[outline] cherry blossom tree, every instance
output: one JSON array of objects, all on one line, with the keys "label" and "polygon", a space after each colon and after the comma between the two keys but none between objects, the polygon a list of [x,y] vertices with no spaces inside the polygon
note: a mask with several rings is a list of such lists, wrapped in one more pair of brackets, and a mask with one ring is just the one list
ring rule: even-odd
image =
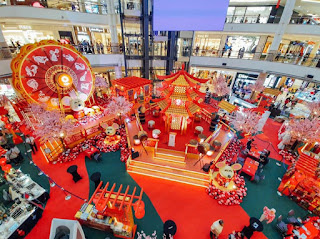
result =
[{"label": "cherry blossom tree", "polygon": [[265,89],[264,85],[263,85],[266,78],[266,73],[260,73],[259,76],[256,81],[255,84],[251,85],[250,84],[250,88],[252,91],[261,92]]},{"label": "cherry blossom tree", "polygon": [[235,112],[233,117],[231,117],[231,119],[230,123],[234,128],[235,129],[244,133],[247,134],[253,135],[253,134],[257,133],[258,129],[258,123],[261,117],[260,115],[259,115],[255,112],[251,110],[244,112],[243,110],[239,110]]},{"label": "cherry blossom tree", "polygon": [[131,111],[133,104],[128,101],[127,100],[126,98],[122,96],[117,96],[119,97],[113,97],[111,100],[111,101],[106,107],[104,111],[104,114],[107,115],[114,115],[112,114],[119,116],[121,120],[121,116],[126,114]]},{"label": "cherry blossom tree", "polygon": [[306,105],[307,107],[310,111],[310,117],[312,118],[320,116],[320,102],[307,102]]},{"label": "cherry blossom tree", "polygon": [[227,85],[226,79],[221,75],[219,77],[213,80],[213,86],[214,84],[213,93],[215,94],[219,97],[222,97],[230,93],[230,89]]},{"label": "cherry blossom tree", "polygon": [[95,90],[98,97],[102,97],[102,93],[101,95],[102,90],[109,87],[109,85],[106,80],[106,79],[98,75],[97,75],[95,79]]},{"label": "cherry blossom tree", "polygon": [[63,138],[68,136],[75,132],[76,128],[74,124],[70,121],[66,120],[63,116],[60,111],[56,110],[47,110],[44,105],[30,104],[30,110],[34,115],[37,121],[36,120],[33,124],[34,129],[33,133],[35,137],[45,141],[53,139],[60,139],[61,142],[64,148]]},{"label": "cherry blossom tree", "polygon": [[313,118],[312,120],[308,119],[294,120],[290,121],[288,126],[287,129],[290,133],[291,137],[297,139],[298,141],[309,142],[314,142],[320,139],[320,119],[318,118]]}]

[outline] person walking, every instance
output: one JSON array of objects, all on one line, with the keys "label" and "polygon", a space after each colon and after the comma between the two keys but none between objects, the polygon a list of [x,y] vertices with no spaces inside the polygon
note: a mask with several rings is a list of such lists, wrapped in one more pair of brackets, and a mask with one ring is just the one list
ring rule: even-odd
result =
[{"label": "person walking", "polygon": [[249,139],[246,145],[247,151],[248,149],[249,153],[252,147],[252,142],[255,140],[252,138],[250,139]]},{"label": "person walking", "polygon": [[224,223],[224,221],[220,219],[216,221],[211,225],[210,232],[210,238],[213,239],[217,239],[221,233],[223,229]]},{"label": "person walking", "polygon": [[25,143],[29,144],[30,147],[34,155],[38,150],[37,145],[36,145],[34,137],[30,136],[31,135],[26,135],[25,142]]},{"label": "person walking", "polygon": [[232,51],[232,47],[230,47],[229,50],[228,54],[228,58],[230,58]]},{"label": "person walking", "polygon": [[23,156],[22,156],[20,151],[17,146],[13,145],[10,145],[10,147],[8,151],[6,152],[5,157],[7,161],[7,163],[13,162],[14,163],[17,165],[18,164],[23,160]]},{"label": "person walking", "polygon": [[7,139],[4,134],[5,133],[0,132],[0,146],[4,147],[7,143]]}]

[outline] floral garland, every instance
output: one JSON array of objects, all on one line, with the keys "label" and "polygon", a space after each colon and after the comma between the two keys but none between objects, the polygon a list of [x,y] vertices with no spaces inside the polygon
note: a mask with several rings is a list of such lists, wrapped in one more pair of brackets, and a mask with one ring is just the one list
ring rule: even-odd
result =
[{"label": "floral garland", "polygon": [[285,150],[280,150],[279,153],[283,158],[284,159],[289,162],[291,163],[295,163],[297,160],[297,156],[294,154]]},{"label": "floral garland", "polygon": [[221,190],[213,185],[214,184],[209,185],[206,189],[207,194],[217,200],[219,204],[224,205],[229,205],[227,206],[234,205],[239,205],[243,200],[243,199],[247,194],[247,187],[245,187],[245,181],[243,176],[240,176],[236,173],[234,182],[237,188],[236,190],[230,191],[225,191]]},{"label": "floral garland", "polygon": [[105,136],[106,138],[106,133],[104,132],[98,135],[97,135],[90,139],[88,139],[74,147],[74,148],[66,150],[65,152],[61,153],[56,161],[61,163],[75,160],[78,156],[81,153],[92,146],[96,147],[101,152],[114,152],[120,150],[121,150],[121,155],[120,159],[122,162],[126,162],[130,155],[130,149],[128,149],[127,145],[126,132],[124,127],[123,126],[117,130],[117,134],[121,136],[120,142],[114,145],[106,145],[104,142]]},{"label": "floral garland", "polygon": [[98,113],[100,114],[95,114],[91,116],[85,116],[80,119],[75,123],[75,127],[77,127],[82,125],[86,125],[87,123],[95,121],[105,116],[103,113]]},{"label": "floral garland", "polygon": [[230,164],[236,161],[236,157],[237,157],[240,151],[242,144],[242,142],[241,141],[237,139],[233,139],[232,141],[224,151],[218,160],[218,162],[222,161],[226,161],[227,164]]}]

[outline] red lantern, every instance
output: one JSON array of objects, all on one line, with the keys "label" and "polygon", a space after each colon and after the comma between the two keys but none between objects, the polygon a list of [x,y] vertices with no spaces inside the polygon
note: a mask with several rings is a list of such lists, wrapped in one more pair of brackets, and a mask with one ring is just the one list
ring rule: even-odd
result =
[{"label": "red lantern", "polygon": [[4,116],[0,118],[2,119],[1,120],[6,123],[7,123],[8,119],[8,117]]},{"label": "red lantern", "polygon": [[6,165],[6,158],[1,158],[0,161],[0,166],[2,167]]},{"label": "red lantern", "polygon": [[12,129],[12,125],[7,123],[5,126],[6,129]]},{"label": "red lantern", "polygon": [[0,107],[0,115],[7,115],[8,113],[8,109],[7,111],[4,107]]},{"label": "red lantern", "polygon": [[135,217],[138,219],[140,219],[144,217],[145,213],[145,206],[143,201],[141,201],[138,208],[136,205],[135,210]]},{"label": "red lantern", "polygon": [[12,167],[11,164],[6,164],[6,165],[2,167],[2,170],[7,173],[9,172]]}]

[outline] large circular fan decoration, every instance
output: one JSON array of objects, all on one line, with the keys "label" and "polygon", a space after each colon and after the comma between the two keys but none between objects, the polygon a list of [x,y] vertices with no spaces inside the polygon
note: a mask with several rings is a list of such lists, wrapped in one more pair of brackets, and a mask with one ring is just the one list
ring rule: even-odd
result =
[{"label": "large circular fan decoration", "polygon": [[67,44],[63,44],[53,40],[44,40],[33,44],[28,44],[22,47],[20,53],[11,61],[11,67],[13,74],[13,85],[18,92],[31,103],[44,103],[53,108],[58,108],[63,106],[64,98],[69,98],[72,94],[84,96],[87,100],[92,94],[94,89],[94,82],[95,78],[89,63],[87,59],[73,47]]}]

